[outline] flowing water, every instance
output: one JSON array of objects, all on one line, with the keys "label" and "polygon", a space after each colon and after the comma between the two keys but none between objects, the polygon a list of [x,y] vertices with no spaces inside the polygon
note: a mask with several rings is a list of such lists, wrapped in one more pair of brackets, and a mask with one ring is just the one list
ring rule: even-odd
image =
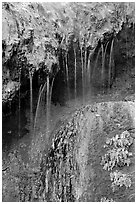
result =
[{"label": "flowing water", "polygon": [[90,64],[91,66],[90,62],[91,54],[93,53],[90,53],[88,57],[88,61],[87,70],[87,87],[90,87]]},{"label": "flowing water", "polygon": [[[49,114],[51,110],[51,106],[52,92],[54,83],[55,77],[54,75],[54,79],[53,77],[50,87],[49,94]],[[70,98],[67,99],[70,100]]]},{"label": "flowing water", "polygon": [[84,66],[83,59],[82,48],[80,49],[81,51],[81,64],[82,70],[81,68],[82,72],[81,70],[82,78],[82,91],[83,103],[85,98],[85,93],[84,80]]},{"label": "flowing water", "polygon": [[41,86],[39,91],[37,105],[35,117],[34,128],[33,135],[30,147],[29,153],[30,163],[33,169],[34,168],[38,168],[40,164],[42,157],[43,152],[45,148],[45,144],[48,144],[50,128],[50,97],[50,90],[51,92],[50,85],[49,77],[47,74],[46,81],[43,86],[43,87]]},{"label": "flowing water", "polygon": [[70,100],[70,92],[69,83],[69,79],[68,66],[67,54],[68,55],[66,52],[66,63],[65,61],[66,68],[66,72],[67,84],[67,88],[68,96],[68,100]]},{"label": "flowing water", "polygon": [[108,41],[105,48],[104,57],[104,65],[105,67],[105,62],[107,49],[108,47],[109,41]]},{"label": "flowing water", "polygon": [[94,53],[94,50],[96,49],[92,50],[91,50],[89,54],[88,59],[87,71],[87,75],[86,79],[87,83],[87,87],[89,88],[89,92],[91,93],[91,58]]},{"label": "flowing water", "polygon": [[111,84],[111,79],[112,65],[113,51],[114,37],[111,43],[110,53],[109,64],[109,70],[108,74],[109,84],[109,88]]},{"label": "flowing water", "polygon": [[46,92],[46,121],[47,127],[46,125],[47,129],[47,138],[49,137],[48,133],[49,135],[50,121],[50,110],[49,109],[50,105],[48,104],[50,104],[49,97],[50,99],[49,91],[50,93],[49,80],[49,76],[47,76],[47,81],[46,85],[47,83]]},{"label": "flowing water", "polygon": [[110,41],[108,41],[105,47],[105,51],[104,48],[103,44],[101,44],[102,54],[102,69],[101,76],[103,88],[103,92],[104,91],[104,87],[105,83],[104,85],[105,81],[104,82],[105,78],[105,65],[106,55],[107,49],[109,42]]},{"label": "flowing water", "polygon": [[91,79],[93,80],[95,76],[96,68],[97,70],[98,60],[100,55],[101,49],[99,48],[95,61],[92,74]]},{"label": "flowing water", "polygon": [[[35,137],[35,132],[37,121],[37,120],[39,109],[41,99],[42,91],[43,93],[42,89],[43,91],[42,86],[42,84],[39,89],[38,99],[37,104],[35,115],[34,124],[34,132],[33,130],[34,134]],[[46,83],[45,84],[46,86]]]},{"label": "flowing water", "polygon": [[[86,75],[88,78],[87,71],[89,72],[90,68],[90,64],[88,59],[88,70],[86,66],[87,64],[87,52],[85,51],[84,56],[84,60],[82,54],[82,49],[81,52],[81,63],[82,67],[81,71],[82,77],[82,96],[78,97],[77,92],[77,58],[76,51],[74,50],[75,61],[74,74],[74,79],[75,83],[74,85],[75,99],[69,98],[69,101],[67,97],[67,105],[59,106],[61,105],[55,105],[51,104],[52,92],[55,77],[51,80],[50,80],[48,75],[44,85],[40,87],[39,92],[34,98],[34,91],[36,91],[32,89],[32,76],[30,72],[30,106],[25,112],[24,108],[24,112],[29,115],[27,117],[30,119],[30,123],[26,124],[30,127],[29,128],[28,127],[29,132],[26,136],[20,139],[21,140],[23,141],[27,140],[27,145],[32,148],[28,152],[28,148],[27,146],[24,155],[30,153],[32,160],[38,160],[40,164],[40,160],[39,153],[40,152],[44,151],[45,148],[49,146],[48,140],[51,133],[55,129],[56,125],[67,118],[69,114],[70,114],[83,105],[88,104],[94,101],[92,97],[91,92],[88,96],[87,92],[85,97],[85,81],[87,81]],[[104,48],[101,47],[98,51],[95,61],[93,71],[92,78],[94,77],[94,73],[98,64],[99,56],[102,48],[102,62],[103,72],[104,70],[104,62],[107,48],[108,44],[107,44],[104,52]],[[32,132],[30,126],[33,124],[33,110],[36,108],[35,116],[34,121],[33,131]],[[68,70],[68,66],[66,66],[66,73],[67,81],[69,82]],[[111,48],[111,54],[112,56],[113,43],[112,41]],[[35,107],[35,105],[32,106],[32,101],[34,105],[37,98],[37,102]],[[35,151],[40,151],[38,153]],[[25,158],[26,160],[26,156],[24,156]],[[67,89],[68,91],[68,86]]]},{"label": "flowing water", "polygon": [[[34,136],[36,132],[35,132],[36,130],[37,120],[40,107],[40,104],[43,98],[44,101],[45,91],[46,93],[46,112],[47,118],[46,122],[47,126],[47,133],[49,128],[48,122],[49,124],[48,120],[49,122],[50,107],[51,103],[52,91],[54,80],[56,78],[53,78],[51,84],[51,88],[49,85],[49,77],[48,75],[46,81],[43,86],[42,88],[42,85],[40,86],[39,91],[37,105],[35,114],[34,125]],[[42,105],[42,110],[41,110],[43,113],[43,107]],[[41,115],[41,112],[40,113]]]},{"label": "flowing water", "polygon": [[33,99],[32,86],[32,81],[33,77],[31,71],[29,71],[30,87],[30,128],[32,132],[33,128]]},{"label": "flowing water", "polygon": [[76,51],[74,47],[74,52],[75,64],[74,77],[74,90],[75,100],[76,102],[77,92],[77,57],[76,59],[77,55],[76,57]]},{"label": "flowing water", "polygon": [[[18,107],[19,105],[18,109],[19,107],[19,116],[18,129],[18,134],[20,138],[20,132],[21,126],[20,128],[21,124],[21,119],[20,115],[21,103],[20,96],[21,98],[20,91],[20,87],[19,90],[19,102]],[[21,83],[21,69],[19,72],[19,87]]]},{"label": "flowing water", "polygon": [[101,74],[101,78],[103,89],[104,92],[104,72],[105,74],[104,70],[105,72],[104,67],[105,69],[104,64],[104,48],[103,44],[101,44],[102,56],[102,67]]},{"label": "flowing water", "polygon": [[87,51],[85,47],[84,60],[84,84],[85,91],[86,93],[86,88],[87,82],[86,84],[86,79],[87,73],[86,75],[87,71]]},{"label": "flowing water", "polygon": [[[35,90],[33,89],[33,103],[35,107],[35,103],[34,101],[37,101],[36,113],[35,118],[34,127],[35,133],[33,136],[34,141],[32,143],[32,139],[30,129],[28,126],[30,126],[30,123],[24,119],[21,119],[21,138],[17,139],[19,141],[13,140],[12,145],[12,149],[19,149],[22,159],[26,162],[31,161],[26,159],[27,158],[27,154],[31,154],[32,156],[32,161],[38,161],[37,167],[40,164],[41,160],[39,154],[39,152],[43,152],[46,148],[47,151],[50,145],[50,144],[48,140],[49,135],[51,140],[52,138],[53,132],[59,128],[62,124],[62,122],[66,120],[69,117],[79,108],[84,105],[91,104],[95,102],[107,100],[102,97],[101,99],[101,96],[93,95],[89,94],[88,96],[86,93],[86,99],[84,104],[83,101],[83,96],[77,96],[76,101],[72,98],[64,105],[62,106],[58,104],[58,105],[51,104],[52,87],[53,87],[54,82],[54,78],[50,82],[48,76],[47,79],[44,85],[40,87],[39,92],[40,93],[35,94]],[[12,127],[10,126],[15,126],[15,130],[13,130],[11,136],[10,134],[10,138],[14,138],[16,134],[16,129],[17,131],[18,127],[15,123],[15,118],[13,122],[14,115],[13,117],[7,119],[9,120],[8,124],[10,125],[8,132]],[[25,113],[27,118],[30,118],[30,113],[29,98],[25,105],[29,107],[24,107],[21,111],[21,118]],[[101,51],[101,49],[99,49],[95,60],[94,69],[96,68],[98,61],[99,55]],[[22,133],[25,126],[27,126],[29,131],[28,133]],[[42,98],[44,99],[44,95],[46,92],[46,98],[44,102],[46,101],[46,104],[44,108]],[[7,122],[6,120],[5,125],[3,130],[4,133],[4,129],[7,131]],[[108,101],[109,99],[110,101],[110,96],[106,96]],[[8,151],[12,151],[11,150],[8,145]],[[4,134],[3,132],[3,138],[5,136],[5,132]],[[20,148],[21,144],[22,146],[20,151]],[[40,111],[41,108],[41,113]],[[23,123],[24,120],[24,125]]]}]

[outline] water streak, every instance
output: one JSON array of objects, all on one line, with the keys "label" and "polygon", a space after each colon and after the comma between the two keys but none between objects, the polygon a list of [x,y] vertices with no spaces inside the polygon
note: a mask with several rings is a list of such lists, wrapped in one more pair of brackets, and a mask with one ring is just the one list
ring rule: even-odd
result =
[{"label": "water streak", "polygon": [[77,58],[76,54],[76,50],[74,48],[74,52],[75,64],[75,71],[74,84],[74,91],[75,97],[75,101],[76,103],[77,91],[77,83],[76,85],[77,81],[77,66],[76,68],[77,64],[77,61],[76,56]]},{"label": "water streak", "polygon": [[[21,106],[21,101],[20,96],[21,98],[20,91],[20,86],[19,88],[19,105],[18,103],[19,109],[19,115],[18,128],[18,135],[20,138],[21,126],[20,128],[21,124],[20,112]],[[21,70],[19,70],[19,87],[21,84]]]},{"label": "water streak", "polygon": [[91,75],[92,80],[93,80],[95,76],[94,77],[97,66],[99,57],[101,51],[100,47],[99,49],[95,60],[95,63],[93,68],[92,77]]},{"label": "water streak", "polygon": [[102,65],[101,78],[103,85],[104,87],[104,48],[103,44],[101,44],[102,54]]},{"label": "water streak", "polygon": [[[104,84],[105,86],[104,82],[105,78],[105,65],[106,53],[109,42],[110,41],[108,41],[105,47],[105,51],[104,48],[103,44],[101,44],[102,54],[102,69],[101,76],[103,88],[104,89]],[[103,90],[103,91],[104,91],[105,90]]]},{"label": "water streak", "polygon": [[[39,94],[38,99],[36,110],[34,122],[34,136],[35,134],[36,124],[39,110],[40,103],[41,99],[41,94],[42,96],[44,85],[42,89],[42,85],[41,85],[39,90]],[[43,84],[46,85],[46,84],[47,83]]]},{"label": "water streak", "polygon": [[[31,149],[29,153],[30,153],[30,157],[33,164],[34,163],[35,166],[39,165],[39,164],[41,157],[41,153],[39,152],[43,152],[44,148],[45,134],[40,133],[42,132],[37,132],[37,135],[36,132],[36,126],[37,122],[38,114],[40,108],[40,104],[42,108],[43,108],[42,104],[39,103],[42,102],[43,102],[42,97],[45,96],[46,86],[47,88],[46,84],[47,86],[47,81],[46,81],[43,86],[42,88],[42,84],[39,90],[39,95],[37,105],[35,117],[34,123],[33,136],[31,147]],[[40,120],[41,123],[41,118],[39,118]],[[41,110],[44,112],[43,109]],[[45,122],[46,124],[46,121]]]},{"label": "water streak", "polygon": [[82,73],[82,88],[83,102],[84,102],[85,95],[84,88],[85,90],[84,85],[84,66],[83,59],[82,50],[82,46],[80,50],[81,52],[81,59]]},{"label": "water streak", "polygon": [[42,88],[42,84],[39,90],[39,93],[37,105],[35,116],[34,125],[34,136],[35,134],[37,121],[39,109],[41,100],[43,95],[44,95],[44,94],[46,90],[46,121],[47,133],[49,129],[49,122],[50,106],[51,103],[52,89],[54,81],[54,77],[51,84],[51,87],[49,87],[49,76],[47,76],[47,79]]},{"label": "water streak", "polygon": [[107,49],[109,42],[110,41],[108,41],[105,48],[104,57],[104,67],[105,65],[105,61]]},{"label": "water streak", "polygon": [[33,129],[33,99],[32,86],[32,79],[33,77],[31,71],[29,71],[30,87],[30,131],[34,130]]},{"label": "water streak", "polygon": [[92,53],[90,51],[88,58],[87,72],[87,87],[91,86],[90,85],[90,61],[91,55]]},{"label": "water streak", "polygon": [[88,57],[88,61],[87,72],[87,88],[88,86],[91,90],[91,69],[90,71],[91,67],[91,58],[93,54],[95,49],[91,50]]},{"label": "water streak", "polygon": [[49,88],[49,76],[47,76],[47,81],[46,85],[47,83],[46,89],[47,93],[46,91],[46,121],[47,127],[46,125],[47,129],[47,139],[49,135],[49,130],[50,126],[49,128],[50,124],[50,121],[49,123],[50,119],[49,116],[50,118],[49,107],[49,91],[50,93]]},{"label": "water streak", "polygon": [[54,78],[53,78],[50,86],[49,97],[49,113],[50,111],[51,102],[52,94],[53,86],[55,78],[55,75]]},{"label": "water streak", "polygon": [[111,80],[112,66],[112,61],[113,55],[112,57],[113,53],[113,49],[114,41],[114,37],[111,44],[110,52],[109,65],[109,71],[108,76],[109,74],[108,79],[109,77],[109,81],[108,84],[110,88],[111,85]]},{"label": "water streak", "polygon": [[87,72],[87,51],[85,47],[85,51],[84,56],[85,54],[84,58],[85,56],[84,63],[84,89],[86,86],[86,81],[85,77]]},{"label": "water streak", "polygon": [[70,94],[69,83],[69,79],[68,66],[68,62],[67,57],[68,53],[67,52],[65,57],[66,61],[66,64],[65,62],[66,68],[66,72],[67,84],[67,88],[68,96],[68,100],[70,100]]}]

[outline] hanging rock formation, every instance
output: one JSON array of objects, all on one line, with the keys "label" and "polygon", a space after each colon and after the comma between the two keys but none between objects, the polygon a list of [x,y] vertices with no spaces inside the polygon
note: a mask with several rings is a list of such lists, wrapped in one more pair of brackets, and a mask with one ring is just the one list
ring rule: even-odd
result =
[{"label": "hanging rock formation", "polygon": [[[99,40],[103,40],[105,34],[118,33],[122,28],[122,24],[128,21],[128,24],[134,23],[134,3],[68,3],[26,3],[20,3],[16,2],[14,3],[3,3],[2,8],[2,45],[3,81],[3,95],[4,93],[3,102],[8,101],[10,97],[8,97],[13,91],[15,86],[12,86],[9,92],[6,91],[8,84],[10,80],[14,81],[18,83],[19,71],[21,68],[21,85],[25,82],[26,78],[29,78],[29,73],[30,69],[34,72],[42,68],[46,74],[53,73],[53,64],[58,64],[59,50],[62,49],[67,53],[72,45],[79,42],[80,49],[83,53],[87,53],[87,57],[85,59],[88,63],[85,60],[84,65],[89,65],[90,54],[97,45]],[[89,69],[88,71],[85,75],[89,74]],[[58,71],[59,66],[56,71]]]}]

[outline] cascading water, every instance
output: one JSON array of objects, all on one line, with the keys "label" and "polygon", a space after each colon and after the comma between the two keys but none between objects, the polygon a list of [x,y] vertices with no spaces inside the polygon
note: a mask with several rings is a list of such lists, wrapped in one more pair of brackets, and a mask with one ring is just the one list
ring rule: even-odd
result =
[{"label": "cascading water", "polygon": [[68,66],[68,62],[67,57],[68,53],[66,53],[65,57],[65,61],[66,71],[67,85],[68,99],[69,101],[70,99],[70,92],[69,83],[69,79]]},{"label": "cascading water", "polygon": [[76,54],[76,50],[74,47],[74,52],[75,66],[75,70],[74,83],[74,89],[75,101],[76,103],[77,91],[77,61],[76,56],[77,58]]},{"label": "cascading water", "polygon": [[94,65],[92,74],[91,79],[93,80],[95,76],[95,72],[97,67],[99,56],[100,56],[101,48],[99,48],[95,61],[95,64]]},{"label": "cascading water", "polygon": [[105,62],[107,49],[109,42],[109,40],[106,45],[104,54],[104,58],[103,63],[104,61],[104,65],[105,67]]},{"label": "cascading water", "polygon": [[52,94],[53,86],[55,78],[55,75],[54,78],[53,78],[50,86],[49,95],[49,113],[50,111],[51,102]]},{"label": "cascading water", "polygon": [[109,62],[109,66],[108,79],[109,79],[108,84],[110,88],[111,85],[111,78],[112,68],[112,64],[113,52],[114,38],[113,38],[111,43],[110,54]]},{"label": "cascading water", "polygon": [[37,105],[36,110],[34,122],[34,136],[35,134],[36,124],[38,115],[39,109],[41,98],[41,96],[43,92],[43,88],[46,88],[44,86],[47,84],[45,83],[42,89],[42,84],[39,89],[39,93]]},{"label": "cascading water", "polygon": [[49,123],[50,119],[49,116],[50,118],[49,107],[50,107],[49,105],[50,101],[49,100],[50,96],[49,98],[50,94],[49,96],[50,89],[49,82],[49,77],[47,74],[47,81],[46,86],[47,84],[46,89],[46,124],[47,132],[46,130],[47,134],[47,138],[49,135],[48,136],[49,132],[49,127],[50,129],[49,125],[50,127],[50,121]]},{"label": "cascading water", "polygon": [[102,69],[101,76],[103,88],[103,92],[104,91],[104,87],[105,83],[104,85],[105,75],[105,65],[106,55],[107,49],[109,42],[110,41],[108,41],[105,47],[105,51],[104,48],[103,44],[101,44],[102,54]]},{"label": "cascading water", "polygon": [[87,72],[87,83],[88,83],[87,87],[90,87],[90,80],[91,82],[90,75],[90,61],[92,53],[90,51],[88,58]]},{"label": "cascading water", "polygon": [[102,67],[101,74],[101,78],[103,89],[104,92],[104,67],[105,69],[104,64],[104,48],[103,44],[101,44],[102,56]]},{"label": "cascading water", "polygon": [[[29,152],[32,165],[37,168],[39,166],[45,146],[45,143],[48,144],[49,133],[50,125],[50,90],[49,81],[49,77],[47,74],[46,81],[43,86],[42,88],[42,84],[39,90],[39,93],[37,105],[35,116],[33,134],[33,138],[31,144],[31,149]],[[38,123],[38,125],[42,123],[43,121],[44,119],[44,124],[40,126],[38,126],[39,128],[40,129],[36,130],[37,124]],[[46,132],[41,129],[42,126],[43,128],[43,125],[46,126]],[[45,96],[46,98],[46,107],[45,104]],[[40,116],[38,121],[38,116]],[[44,111],[45,110],[47,111]]]},{"label": "cascading water", "polygon": [[93,54],[95,49],[93,50],[91,50],[89,54],[88,59],[87,72],[87,81],[86,79],[87,83],[87,87],[89,88],[90,94],[91,92],[91,58]]},{"label": "cascading water", "polygon": [[32,86],[33,73],[30,71],[29,72],[30,86],[30,129],[32,132],[33,128],[33,99]]},{"label": "cascading water", "polygon": [[82,91],[83,101],[84,103],[85,94],[84,81],[84,66],[83,59],[83,55],[82,50],[83,52],[82,46],[80,50],[81,54],[81,64],[82,70],[81,68],[82,72],[81,70],[82,74]]},{"label": "cascading water", "polygon": [[[21,124],[21,120],[20,113],[21,107],[21,103],[20,96],[21,98],[20,91],[20,86],[19,88],[19,105],[18,103],[19,111],[19,115],[18,128],[18,135],[20,138],[21,132],[21,126],[20,128]],[[19,69],[19,87],[21,83],[21,69]]]},{"label": "cascading water", "polygon": [[50,106],[51,104],[52,90],[55,77],[52,80],[51,86],[49,86],[49,77],[48,75],[46,81],[43,86],[42,88],[42,85],[40,86],[38,99],[36,111],[35,115],[34,124],[34,136],[35,134],[36,128],[38,115],[40,106],[40,102],[42,101],[42,97],[43,99],[46,91],[46,121],[47,133],[49,129],[49,124],[50,118],[49,120],[50,114]]},{"label": "cascading water", "polygon": [[[87,65],[87,51],[85,47],[84,59],[85,57],[84,62],[84,89],[87,89],[86,88],[86,84],[87,86],[86,81]],[[85,91],[86,91],[87,90],[85,90]]]}]

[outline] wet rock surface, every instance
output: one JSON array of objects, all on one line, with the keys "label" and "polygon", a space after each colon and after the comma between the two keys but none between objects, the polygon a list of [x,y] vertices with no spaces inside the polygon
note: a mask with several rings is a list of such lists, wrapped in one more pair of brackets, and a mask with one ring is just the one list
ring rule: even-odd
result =
[{"label": "wet rock surface", "polygon": [[[86,201],[88,202],[99,201],[103,195],[106,196],[112,196],[109,179],[105,172],[100,165],[101,156],[103,153],[103,146],[105,142],[106,138],[111,138],[116,134],[121,133],[126,130],[132,131],[132,137],[134,134],[134,102],[109,102],[107,103],[101,103],[91,106],[90,105],[80,109],[74,114],[73,118],[54,135],[53,142],[48,154],[44,156],[43,161],[41,165],[42,174],[41,179],[43,186],[42,194],[43,198],[43,201]],[[120,190],[115,197],[119,201],[126,200],[127,196],[123,191],[123,196],[122,200],[121,200]]]},{"label": "wet rock surface", "polygon": [[[129,101],[127,102],[119,101],[121,102],[106,102],[96,103],[92,105],[87,105],[77,110],[67,119],[56,127],[54,133],[51,137],[51,144],[46,147],[39,167],[33,168],[29,165],[24,163],[18,151],[16,152],[10,153],[10,159],[7,168],[3,167],[3,201],[30,201],[71,202],[80,201],[95,202],[100,202],[102,198],[112,199],[116,201],[134,201],[134,176],[132,176],[132,186],[128,189],[121,189],[115,192],[115,195],[111,188],[111,182],[109,172],[105,171],[100,164],[102,156],[105,153],[104,146],[106,139],[114,137],[116,134],[120,134],[125,131],[129,132],[133,139],[135,138],[135,134],[134,127],[135,129],[134,118],[135,120],[134,102]],[[135,165],[134,156],[133,156],[131,164],[129,167],[124,166],[123,171],[129,174],[134,171]],[[130,149],[134,155],[134,142]],[[133,194],[133,197],[129,197]]]}]

